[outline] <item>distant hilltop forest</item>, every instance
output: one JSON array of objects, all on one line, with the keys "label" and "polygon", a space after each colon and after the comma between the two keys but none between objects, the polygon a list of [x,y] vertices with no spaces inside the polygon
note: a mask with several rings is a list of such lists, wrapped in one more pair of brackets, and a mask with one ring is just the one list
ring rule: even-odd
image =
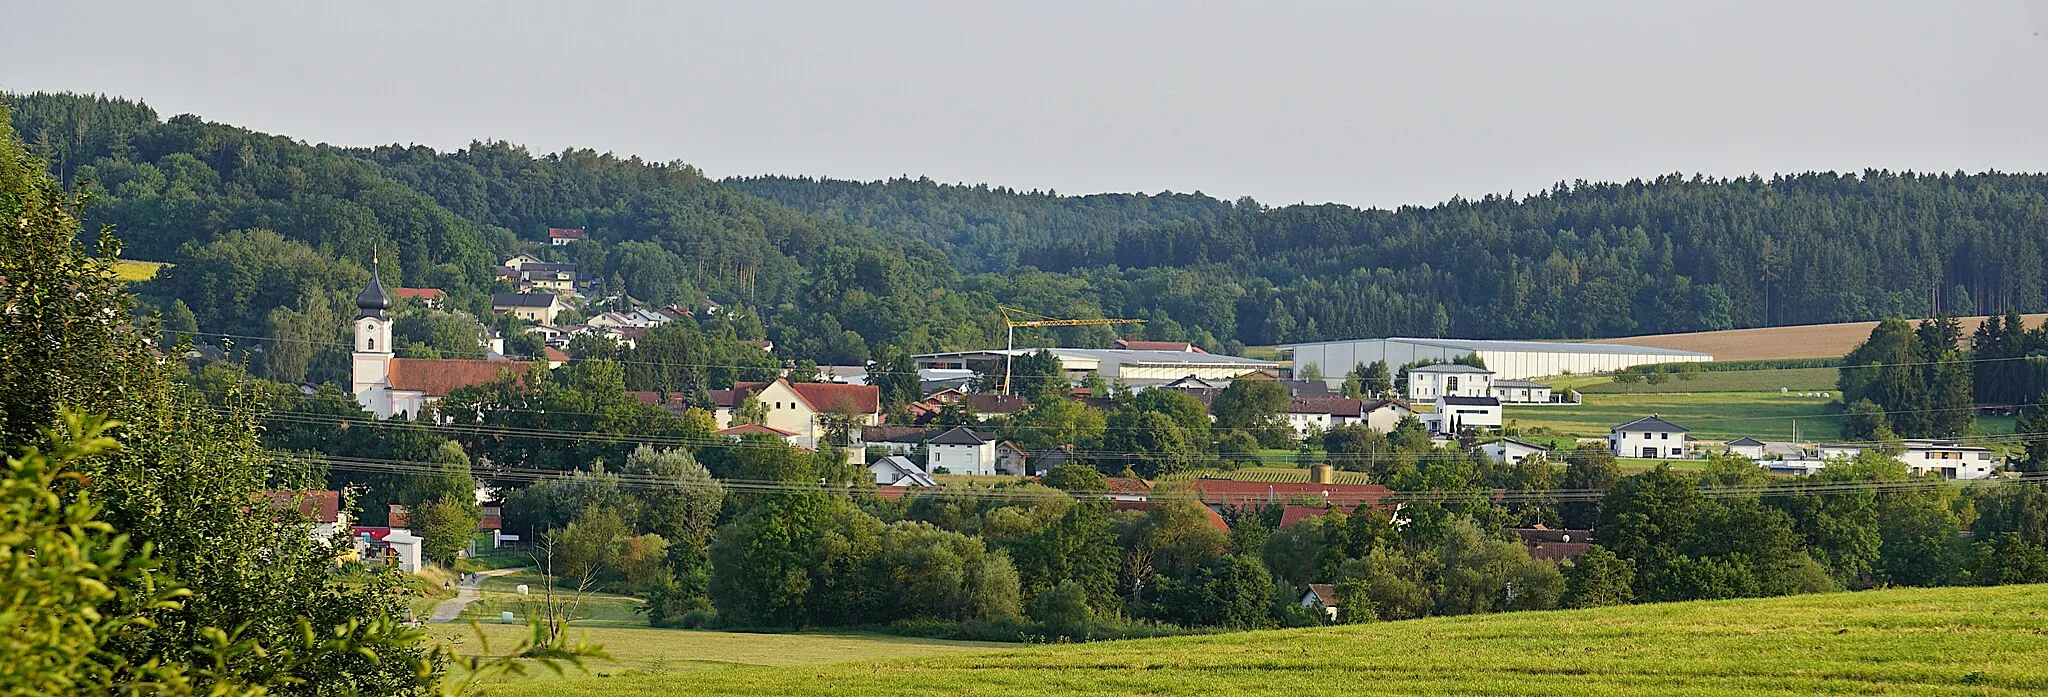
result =
[{"label": "distant hilltop forest", "polygon": [[[346,303],[376,263],[394,285],[443,289],[457,306],[476,306],[497,288],[494,266],[522,250],[578,265],[605,289],[652,305],[717,303],[754,312],[783,358],[852,364],[884,346],[918,352],[993,346],[1003,338],[997,303],[1058,317],[1132,317],[1151,321],[1117,328],[1124,336],[1190,341],[1219,353],[1251,345],[1393,335],[1498,338],[1586,338],[1915,316],[2044,310],[2043,236],[2048,234],[2048,176],[1999,174],[1823,173],[1727,180],[1671,176],[1622,184],[1581,182],[1518,198],[1496,196],[1387,211],[1318,204],[1276,207],[1191,193],[1070,195],[913,180],[862,182],[782,177],[710,180],[694,167],[575,149],[538,155],[504,142],[477,142],[453,153],[418,147],[334,148],[178,115],[167,120],[139,101],[67,94],[9,95],[16,130],[64,183],[92,191],[87,230],[111,223],[132,258],[175,264],[140,290],[156,303],[184,302],[204,331],[264,335],[270,312]],[[1102,346],[1119,336],[1106,327],[1019,336],[1020,342]],[[549,227],[588,229],[590,242],[545,250]]]}]

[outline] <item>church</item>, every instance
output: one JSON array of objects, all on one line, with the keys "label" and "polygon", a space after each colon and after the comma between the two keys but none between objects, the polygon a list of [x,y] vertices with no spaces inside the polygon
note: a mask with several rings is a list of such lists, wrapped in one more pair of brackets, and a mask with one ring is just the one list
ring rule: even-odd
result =
[{"label": "church", "polygon": [[352,370],[352,392],[361,406],[381,419],[418,417],[425,409],[459,388],[492,382],[504,375],[520,376],[529,368],[526,363],[508,360],[430,359],[399,358],[394,355],[392,319],[386,315],[394,303],[374,270],[369,284],[356,298],[359,315],[354,324],[354,346]]}]

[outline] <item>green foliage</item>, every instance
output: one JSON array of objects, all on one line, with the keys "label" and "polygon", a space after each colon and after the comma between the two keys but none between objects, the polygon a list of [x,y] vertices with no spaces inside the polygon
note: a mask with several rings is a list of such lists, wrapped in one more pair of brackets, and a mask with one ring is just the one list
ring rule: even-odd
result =
[{"label": "green foliage", "polygon": [[1049,487],[1071,492],[1101,492],[1107,490],[1106,478],[1096,469],[1083,465],[1069,463],[1054,466],[1041,476],[1041,483]]},{"label": "green foliage", "polygon": [[466,494],[460,496],[445,494],[439,498],[411,508],[410,524],[422,540],[421,547],[422,555],[427,559],[451,566],[475,537],[481,513],[471,497]]},{"label": "green foliage", "polygon": [[1572,608],[1587,608],[1629,604],[1634,599],[1635,565],[1630,561],[1619,557],[1599,545],[1593,545],[1572,560],[1566,575],[1566,588],[1562,606]]},{"label": "green foliage", "polygon": [[1259,380],[1235,380],[1216,397],[1211,407],[1217,427],[1240,430],[1254,434],[1265,447],[1287,447],[1293,444],[1294,432],[1287,423],[1285,415],[1290,403],[1290,397],[1285,386],[1275,381]]}]

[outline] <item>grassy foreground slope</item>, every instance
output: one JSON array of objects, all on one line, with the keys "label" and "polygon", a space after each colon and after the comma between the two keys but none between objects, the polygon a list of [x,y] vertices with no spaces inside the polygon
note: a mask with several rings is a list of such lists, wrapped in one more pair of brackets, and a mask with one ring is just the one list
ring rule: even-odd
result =
[{"label": "grassy foreground slope", "polygon": [[1984,588],[1916,589],[1430,619],[1404,622],[1034,648],[909,660],[779,668],[750,667],[712,670],[677,676],[645,675],[494,686],[491,695],[755,695],[942,694],[1015,695],[1083,694],[1602,695],[1788,695],[1833,694],[2006,695],[2048,693],[2048,585]]}]

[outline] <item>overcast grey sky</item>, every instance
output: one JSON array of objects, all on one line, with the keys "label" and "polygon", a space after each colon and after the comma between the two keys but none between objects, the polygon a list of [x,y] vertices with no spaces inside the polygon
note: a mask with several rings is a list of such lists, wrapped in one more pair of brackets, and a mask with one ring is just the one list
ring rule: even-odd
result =
[{"label": "overcast grey sky", "polygon": [[506,139],[546,151],[575,146],[695,163],[713,176],[777,173],[868,179],[902,175],[1074,192],[1176,190],[1281,203],[1329,201],[1384,206],[1543,188],[1560,180],[1646,177],[1674,171],[1720,175],[1862,168],[2048,170],[2048,16],[2039,0],[1960,2],[1517,2],[1311,3],[1073,2],[792,3],[220,2],[79,2],[0,2],[0,89],[101,92],[145,99],[165,115],[183,113],[322,143],[420,143],[449,150],[480,138]]}]

